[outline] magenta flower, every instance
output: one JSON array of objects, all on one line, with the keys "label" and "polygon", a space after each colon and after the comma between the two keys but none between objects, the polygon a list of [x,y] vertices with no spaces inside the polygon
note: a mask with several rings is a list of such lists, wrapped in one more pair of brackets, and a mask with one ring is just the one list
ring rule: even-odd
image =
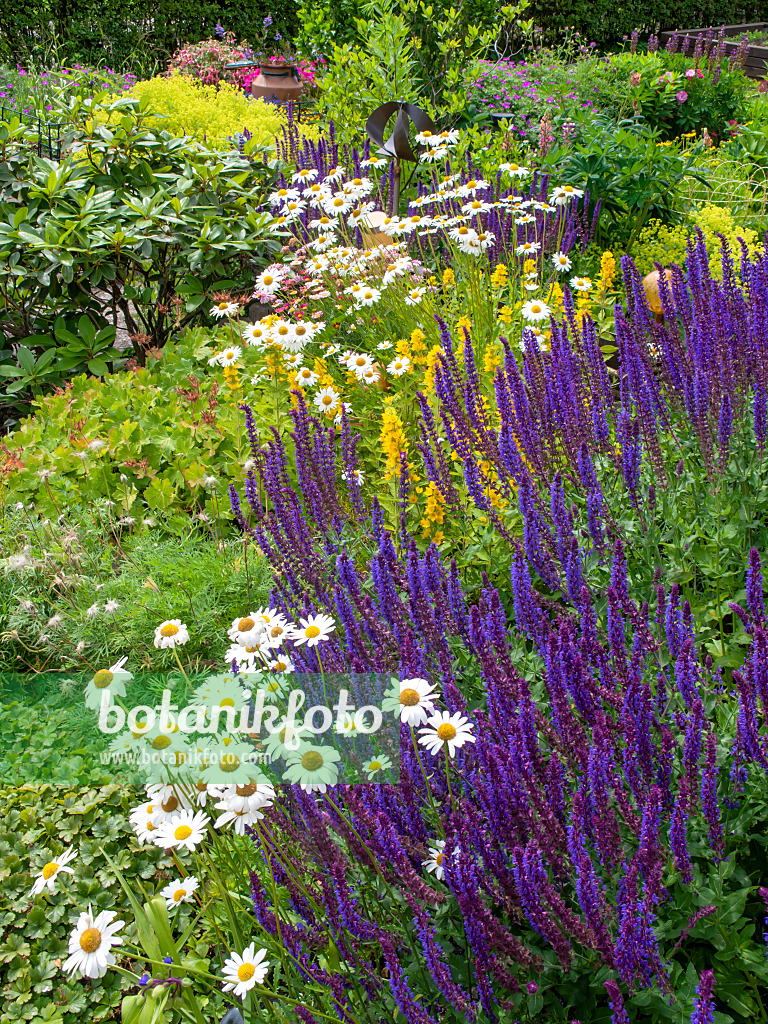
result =
[{"label": "magenta flower", "polygon": [[687,101],[688,95],[683,89],[676,94],[676,98],[678,102],[683,103]]}]

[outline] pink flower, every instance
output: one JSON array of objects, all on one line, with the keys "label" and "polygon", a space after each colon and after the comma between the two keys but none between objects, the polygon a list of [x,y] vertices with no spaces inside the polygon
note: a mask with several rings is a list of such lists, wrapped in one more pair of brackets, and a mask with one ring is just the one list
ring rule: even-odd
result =
[{"label": "pink flower", "polygon": [[696,70],[694,69],[688,69],[685,73],[685,77],[690,79],[696,77]]},{"label": "pink flower", "polygon": [[683,103],[687,101],[688,95],[683,89],[676,94],[676,98],[678,102]]}]

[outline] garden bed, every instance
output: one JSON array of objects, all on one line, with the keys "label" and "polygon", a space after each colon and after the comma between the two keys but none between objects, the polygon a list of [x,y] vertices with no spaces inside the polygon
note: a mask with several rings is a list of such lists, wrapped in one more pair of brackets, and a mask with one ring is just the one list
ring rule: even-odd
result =
[{"label": "garden bed", "polygon": [[[765,78],[768,67],[768,38],[765,45],[751,42],[744,66],[744,74],[751,78]],[[725,36],[737,37],[740,41],[745,33],[764,31],[768,37],[768,22],[757,22],[723,26]],[[663,32],[659,34],[659,46],[664,46],[671,37],[676,34],[682,37],[687,35],[694,37],[705,33],[710,29],[704,28],[697,28]],[[726,41],[724,44],[726,56],[730,56],[738,49],[739,41],[731,42]]]}]

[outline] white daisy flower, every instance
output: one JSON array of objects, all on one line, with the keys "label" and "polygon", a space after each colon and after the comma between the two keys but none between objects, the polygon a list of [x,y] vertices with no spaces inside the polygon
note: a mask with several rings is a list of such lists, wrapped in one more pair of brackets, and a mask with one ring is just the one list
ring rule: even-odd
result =
[{"label": "white daisy flower", "polygon": [[381,299],[381,290],[373,287],[363,287],[357,296],[356,305],[359,308],[373,305]]},{"label": "white daisy flower", "polygon": [[160,891],[159,895],[165,899],[167,908],[170,910],[175,908],[186,902],[192,902],[195,893],[199,887],[199,882],[197,878],[193,876],[189,876],[185,879],[177,879],[171,882]]},{"label": "white daisy flower", "polygon": [[272,294],[280,288],[282,282],[283,274],[278,272],[273,267],[269,267],[258,275],[255,281],[255,290],[263,293]]},{"label": "white daisy flower", "polygon": [[428,848],[428,857],[421,863],[428,873],[433,873],[437,879],[443,880],[445,875],[444,866],[444,858],[445,840],[438,840],[435,845]]},{"label": "white daisy flower", "polygon": [[350,353],[349,358],[345,360],[345,364],[350,372],[360,375],[373,366],[373,360],[368,354],[362,353]]},{"label": "white daisy flower", "polygon": [[[359,469],[355,469],[352,475],[357,486],[362,486],[364,479],[364,475],[363,471]],[[348,472],[344,469],[341,473],[341,479],[347,482],[350,478]]]},{"label": "white daisy flower", "polygon": [[392,763],[391,759],[385,756],[378,756],[373,758],[363,767],[369,780],[373,779],[377,775],[381,772],[386,771],[392,767]]},{"label": "white daisy flower", "polygon": [[567,254],[560,252],[555,252],[551,258],[553,265],[558,272],[566,272],[571,269],[571,261]]},{"label": "white daisy flower", "polygon": [[435,692],[435,687],[423,678],[416,677],[397,681],[393,680],[393,686],[386,692],[381,710],[390,711],[399,716],[401,723],[411,726],[423,724],[435,710],[434,699],[438,696]]},{"label": "white daisy flower", "polygon": [[268,972],[270,963],[266,958],[266,949],[260,949],[257,953],[253,942],[241,954],[235,952],[225,961],[222,973],[224,978],[223,991],[232,993],[236,998],[243,999],[246,994],[258,984],[262,984]]},{"label": "white daisy flower", "polygon": [[377,350],[381,351],[385,351],[392,348],[393,342],[385,340],[377,344]]},{"label": "white daisy flower", "polygon": [[281,187],[269,195],[269,202],[273,205],[281,205],[288,201],[295,200],[299,198],[301,194],[299,190],[295,188],[285,187]]},{"label": "white daisy flower", "polygon": [[302,743],[297,751],[288,753],[286,757],[286,768],[283,775],[285,781],[300,785],[303,790],[310,792],[318,791],[324,793],[329,785],[336,784],[339,772],[337,763],[341,757],[340,753],[332,747],[306,744]]},{"label": "white daisy flower", "polygon": [[387,372],[397,377],[402,375],[410,368],[410,359],[407,357],[398,357],[387,366]]},{"label": "white daisy flower", "polygon": [[465,183],[458,186],[456,190],[460,196],[470,196],[475,194],[476,192],[490,187],[487,181],[480,179],[471,179]]},{"label": "white daisy flower", "polygon": [[528,169],[515,163],[503,163],[499,165],[499,170],[508,173],[511,177],[524,178],[530,173]]},{"label": "white daisy flower", "polygon": [[227,649],[224,660],[225,664],[229,667],[233,661],[237,663],[239,674],[249,674],[259,671],[262,667],[269,647],[260,640],[251,641],[247,644],[233,644]]},{"label": "white daisy flower", "polygon": [[334,232],[338,225],[338,221],[324,214],[315,218],[309,223],[309,228],[318,229],[325,232]]},{"label": "white daisy flower", "polygon": [[224,349],[220,355],[219,360],[220,365],[224,367],[234,366],[242,356],[242,347],[234,345]]},{"label": "white daisy flower", "polygon": [[296,373],[296,382],[303,387],[312,387],[319,379],[319,375],[311,370],[309,367],[301,367]]},{"label": "white daisy flower", "polygon": [[468,743],[475,743],[473,732],[474,726],[467,718],[459,713],[450,714],[446,711],[434,713],[428,720],[426,727],[419,729],[419,743],[425,746],[431,754],[436,755],[440,753],[447,747],[449,756],[454,758],[456,750]]},{"label": "white daisy flower", "polygon": [[314,405],[322,412],[328,413],[334,411],[338,404],[340,399],[339,393],[333,388],[329,386],[320,390],[314,398]]},{"label": "white daisy flower", "polygon": [[124,656],[108,669],[100,669],[95,673],[93,678],[86,687],[84,693],[86,707],[95,711],[101,706],[102,696],[106,691],[112,697],[125,697],[125,684],[133,678],[132,674],[124,669],[128,659]]},{"label": "white daisy flower", "polygon": [[320,642],[329,638],[330,634],[335,628],[334,618],[324,614],[319,614],[306,618],[300,618],[299,625],[294,627],[292,634],[292,639],[296,647],[306,643],[307,647],[317,646]]},{"label": "white daisy flower", "polygon": [[519,255],[524,255],[528,256],[535,255],[541,248],[541,244],[537,242],[526,242],[516,247],[516,253]]},{"label": "white daisy flower", "polygon": [[492,204],[481,200],[474,199],[464,204],[461,208],[463,213],[470,215],[474,215],[486,212],[492,208]]},{"label": "white daisy flower", "polygon": [[360,161],[360,167],[367,168],[379,169],[386,166],[388,162],[386,158],[374,155],[366,159]]},{"label": "white daisy flower", "polygon": [[314,168],[302,168],[295,173],[292,177],[292,181],[299,183],[306,183],[308,184],[314,182],[318,175],[318,170]]},{"label": "white daisy flower", "polygon": [[[215,828],[223,828],[229,825],[234,825],[234,831],[239,835],[246,835],[245,830],[246,826],[252,826],[264,817],[263,813],[257,808],[243,810],[226,809],[215,821]],[[219,803],[215,806],[220,809],[225,805]]]},{"label": "white daisy flower", "polygon": [[111,951],[112,946],[122,944],[123,939],[115,934],[126,924],[123,920],[115,921],[116,911],[102,911],[94,919],[90,905],[88,911],[81,913],[69,939],[69,956],[62,966],[62,970],[72,976],[78,971],[82,977],[99,978],[105,975],[108,967],[114,965],[115,958]]},{"label": "white daisy flower", "polygon": [[555,187],[549,198],[557,205],[563,205],[568,202],[571,198],[579,198],[584,195],[584,191],[573,186],[569,185]]},{"label": "white daisy flower", "polygon": [[174,620],[167,620],[162,623],[155,629],[154,642],[154,646],[159,649],[168,648],[174,648],[186,644],[189,639],[189,635],[186,625],[182,623],[178,618]]},{"label": "white daisy flower", "polygon": [[347,170],[341,165],[337,165],[330,170],[323,180],[326,182],[339,182],[344,176]]},{"label": "white daisy flower", "polygon": [[264,628],[264,622],[259,611],[255,612],[251,612],[247,615],[233,620],[231,625],[227,632],[228,637],[233,641],[237,643],[245,643],[252,639],[258,639]]},{"label": "white daisy flower", "polygon": [[71,846],[64,852],[45,864],[38,875],[30,892],[30,896],[37,896],[46,888],[51,892],[55,891],[58,874],[62,871],[73,876],[74,870],[67,866],[77,855]]},{"label": "white daisy flower", "polygon": [[531,322],[537,322],[550,319],[551,311],[547,304],[540,300],[530,300],[523,305],[521,311],[523,318]]},{"label": "white daisy flower", "polygon": [[473,240],[477,239],[478,235],[477,231],[473,228],[465,224],[461,224],[454,227],[449,230],[449,237],[457,242],[463,242],[469,240]]},{"label": "white daisy flower", "polygon": [[439,146],[429,149],[420,155],[420,160],[425,163],[432,162],[437,162],[446,159],[449,155],[449,149],[445,146]]},{"label": "white daisy flower", "polygon": [[[355,371],[355,374],[358,380],[368,385],[373,385],[378,384],[381,378],[374,366],[370,366],[361,372]],[[341,417],[339,417],[339,425],[341,425]]]},{"label": "white daisy flower", "polygon": [[250,782],[242,784],[235,784],[216,787],[221,801],[215,805],[217,809],[239,811],[252,811],[270,807],[274,804],[275,796],[275,789],[271,783],[264,781],[262,782]]},{"label": "white daisy flower", "polygon": [[300,369],[303,364],[303,354],[299,352],[297,353],[285,353],[283,356],[283,361],[286,367],[296,370]]},{"label": "white daisy flower", "polygon": [[195,813],[183,809],[179,814],[173,815],[170,819],[166,819],[159,824],[157,832],[153,840],[154,844],[165,849],[177,849],[182,848],[192,851],[205,839],[206,827],[210,819],[202,810]]},{"label": "white daisy flower", "polygon": [[210,308],[210,315],[216,318],[233,317],[237,315],[239,311],[238,303],[222,301]]},{"label": "white daisy flower", "polygon": [[321,202],[322,207],[326,214],[332,217],[338,217],[346,214],[352,209],[355,204],[352,196],[341,193],[337,193],[324,197]]},{"label": "white daisy flower", "polygon": [[[294,672],[294,665],[290,657],[281,653],[278,657],[271,661],[267,661],[265,667],[271,671],[277,673],[288,674]],[[272,684],[267,682],[266,687],[268,690]]]},{"label": "white daisy flower", "polygon": [[426,288],[418,288],[411,289],[407,294],[405,298],[405,303],[408,305],[416,305],[420,304],[421,300],[426,293]]},{"label": "white daisy flower", "polygon": [[575,290],[581,292],[587,292],[591,290],[593,285],[591,279],[584,277],[577,277],[570,279],[570,286]]}]

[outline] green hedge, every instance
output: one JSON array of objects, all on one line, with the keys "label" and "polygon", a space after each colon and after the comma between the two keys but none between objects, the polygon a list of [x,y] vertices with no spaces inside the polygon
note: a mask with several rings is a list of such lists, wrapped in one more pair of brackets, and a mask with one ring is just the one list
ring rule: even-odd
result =
[{"label": "green hedge", "polygon": [[531,17],[552,36],[567,26],[574,26],[591,41],[603,44],[617,42],[637,28],[646,33],[669,30],[768,20],[768,2],[761,0],[751,3],[747,0],[667,0],[663,5],[654,0],[635,0],[617,3],[613,0],[558,0],[557,4],[549,0],[533,0],[525,16]]},{"label": "green hedge", "polygon": [[0,8],[0,58],[23,64],[33,56],[45,60],[56,50],[55,60],[65,63],[105,64],[117,70],[151,69],[154,64],[165,61],[180,45],[213,37],[217,23],[235,34],[238,40],[258,38],[264,17],[269,14],[273,17],[275,28],[285,35],[294,36],[299,29],[293,0],[197,0],[7,0]]}]

